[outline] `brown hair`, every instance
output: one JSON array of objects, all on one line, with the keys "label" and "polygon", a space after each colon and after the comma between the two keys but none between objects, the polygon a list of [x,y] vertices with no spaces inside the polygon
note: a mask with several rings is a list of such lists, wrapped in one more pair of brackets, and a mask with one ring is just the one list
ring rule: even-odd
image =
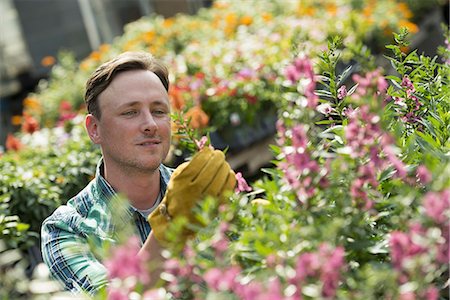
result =
[{"label": "brown hair", "polygon": [[109,61],[104,63],[96,69],[88,80],[86,84],[85,102],[86,102],[88,112],[100,120],[101,112],[98,103],[98,96],[108,87],[115,77],[118,74],[125,71],[136,70],[147,70],[153,72],[161,81],[168,92],[169,86],[168,71],[166,66],[161,63],[150,54],[145,52],[125,52]]}]

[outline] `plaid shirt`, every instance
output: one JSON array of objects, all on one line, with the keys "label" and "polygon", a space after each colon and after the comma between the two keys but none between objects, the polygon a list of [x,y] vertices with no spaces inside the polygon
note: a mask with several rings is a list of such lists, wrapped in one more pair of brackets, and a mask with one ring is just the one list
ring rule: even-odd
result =
[{"label": "plaid shirt", "polygon": [[[107,284],[107,270],[101,262],[102,257],[89,248],[103,249],[107,243],[114,242],[121,227],[127,224],[133,224],[143,244],[152,229],[145,218],[128,204],[124,205],[124,201],[112,201],[118,199],[115,192],[102,175],[103,163],[102,158],[97,165],[96,176],[81,192],[59,208],[43,222],[41,233],[41,244],[43,259],[53,276],[61,282],[67,290],[74,292],[86,292],[93,294]],[[160,168],[161,192],[164,195],[172,170],[161,164]],[[117,218],[117,211],[123,211],[119,218]]]}]

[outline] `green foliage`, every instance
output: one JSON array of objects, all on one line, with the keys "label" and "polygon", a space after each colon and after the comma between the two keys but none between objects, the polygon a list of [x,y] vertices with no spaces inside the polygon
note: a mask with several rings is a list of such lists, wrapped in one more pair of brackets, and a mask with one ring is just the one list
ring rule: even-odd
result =
[{"label": "green foliage", "polygon": [[29,138],[29,145],[44,140],[50,144],[23,149],[19,152],[8,152],[0,158],[0,166],[2,170],[0,176],[1,226],[5,228],[1,232],[2,239],[10,247],[14,248],[35,243],[43,220],[48,216],[60,205],[65,203],[83,188],[95,174],[95,167],[100,155],[99,149],[93,145],[79,124],[71,133],[66,133],[60,128],[34,134],[23,138]]}]

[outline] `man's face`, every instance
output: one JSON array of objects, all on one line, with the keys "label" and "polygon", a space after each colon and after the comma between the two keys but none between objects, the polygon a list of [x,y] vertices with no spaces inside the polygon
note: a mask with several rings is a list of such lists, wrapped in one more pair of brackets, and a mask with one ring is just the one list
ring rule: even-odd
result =
[{"label": "man's face", "polygon": [[86,125],[92,141],[101,146],[107,172],[113,171],[130,171],[147,172],[156,170],[165,158],[169,150],[171,134],[170,117],[170,107],[167,92],[158,77],[150,71],[144,70],[132,70],[118,74],[111,83],[98,97],[101,116],[100,120],[89,114],[86,120]]}]

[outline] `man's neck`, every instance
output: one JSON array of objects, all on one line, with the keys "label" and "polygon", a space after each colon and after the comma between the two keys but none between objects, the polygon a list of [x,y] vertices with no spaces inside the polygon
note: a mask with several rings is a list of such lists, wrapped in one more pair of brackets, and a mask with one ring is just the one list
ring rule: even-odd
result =
[{"label": "man's neck", "polygon": [[126,196],[131,205],[137,209],[145,210],[152,207],[157,199],[160,189],[160,174],[159,169],[147,172],[125,172],[117,170],[112,170],[105,165],[104,174],[105,178],[115,191]]}]

